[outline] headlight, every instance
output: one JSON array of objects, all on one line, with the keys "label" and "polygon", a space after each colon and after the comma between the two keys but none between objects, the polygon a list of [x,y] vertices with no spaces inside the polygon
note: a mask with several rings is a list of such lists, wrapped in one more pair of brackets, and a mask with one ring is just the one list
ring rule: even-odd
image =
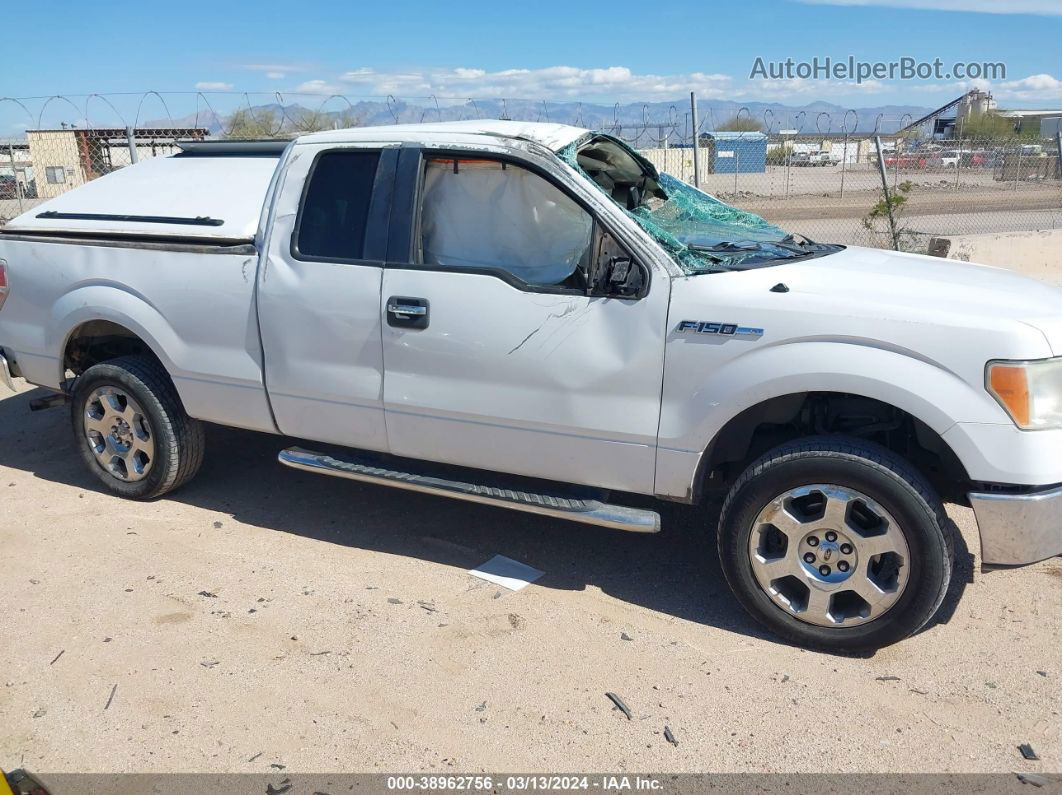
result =
[{"label": "headlight", "polygon": [[1023,362],[1007,361],[989,362],[986,372],[986,388],[1005,409],[1019,428],[1026,430],[1062,429],[1062,357],[1044,360]]}]

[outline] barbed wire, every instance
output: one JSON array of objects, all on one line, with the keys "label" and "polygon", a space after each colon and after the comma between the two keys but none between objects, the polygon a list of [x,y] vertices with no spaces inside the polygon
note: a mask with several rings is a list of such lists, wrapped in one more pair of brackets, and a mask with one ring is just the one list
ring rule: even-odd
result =
[{"label": "barbed wire", "polygon": [[[817,239],[922,250],[930,236],[1062,227],[1062,166],[1059,161],[1060,140],[960,135],[954,139],[910,135],[911,114],[895,117],[854,109],[820,112],[748,105],[703,105],[696,119],[684,102],[608,104],[505,97],[379,96],[293,92],[151,92],[60,94],[37,97],[0,97],[0,134],[17,127],[22,135],[0,138],[0,223],[80,185],[145,159],[176,154],[184,139],[294,137],[302,133],[335,127],[498,118],[532,122],[563,123],[608,132],[635,148],[660,171],[694,184],[725,201]],[[883,223],[879,210],[891,197],[905,197],[898,228]]]},{"label": "barbed wire", "polygon": [[[299,134],[341,122],[344,126],[477,119],[495,116],[505,119],[565,123],[607,130],[637,148],[689,144],[693,138],[736,126],[735,133],[816,135],[891,135],[911,122],[911,113],[893,119],[879,112],[869,128],[860,130],[860,111],[852,108],[837,112],[821,111],[810,121],[806,110],[797,110],[782,119],[770,106],[755,114],[744,104],[724,119],[716,119],[717,108],[707,105],[696,120],[674,103],[614,103],[609,121],[606,106],[580,101],[491,97],[418,96],[325,94],[299,92],[173,91],[148,90],[139,92],[65,94],[31,97],[0,97],[0,128],[8,108],[15,112],[8,129],[43,129],[48,122],[78,127],[159,126],[206,128],[211,135],[230,136],[247,121],[258,135],[269,137]],[[145,120],[146,110],[153,102],[162,107],[160,119]],[[188,107],[190,112],[179,117],[191,123],[178,124],[171,108]],[[101,105],[113,116],[106,120]]]}]

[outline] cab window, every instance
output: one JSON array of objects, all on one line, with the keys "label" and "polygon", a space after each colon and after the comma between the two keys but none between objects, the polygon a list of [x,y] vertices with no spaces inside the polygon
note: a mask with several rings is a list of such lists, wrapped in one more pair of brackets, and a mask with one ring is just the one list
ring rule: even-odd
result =
[{"label": "cab window", "polygon": [[302,258],[319,259],[356,260],[362,258],[369,209],[380,153],[376,151],[331,151],[319,156],[310,175],[295,233],[298,253]]},{"label": "cab window", "polygon": [[531,286],[584,288],[594,235],[593,217],[555,185],[534,172],[514,164],[490,159],[429,158],[424,166],[419,223],[419,255],[421,264],[443,268],[500,270]]}]

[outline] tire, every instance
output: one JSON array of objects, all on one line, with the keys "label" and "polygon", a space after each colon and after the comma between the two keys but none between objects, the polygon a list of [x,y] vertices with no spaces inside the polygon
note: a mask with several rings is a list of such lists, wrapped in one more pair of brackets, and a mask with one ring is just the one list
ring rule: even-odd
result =
[{"label": "tire", "polygon": [[205,445],[203,426],[200,422],[187,416],[166,370],[154,359],[144,356],[126,356],[94,365],[77,379],[71,402],[72,424],[76,445],[87,466],[113,494],[135,500],[150,500],[180,487],[193,477],[201,466]]},{"label": "tire", "polygon": [[724,501],[719,526],[718,549],[722,570],[737,599],[751,615],[770,630],[796,645],[840,653],[865,653],[897,642],[920,630],[938,610],[947,591],[952,571],[952,543],[942,502],[924,477],[905,461],[879,445],[849,436],[810,437],[780,446],[753,463],[735,482]]}]

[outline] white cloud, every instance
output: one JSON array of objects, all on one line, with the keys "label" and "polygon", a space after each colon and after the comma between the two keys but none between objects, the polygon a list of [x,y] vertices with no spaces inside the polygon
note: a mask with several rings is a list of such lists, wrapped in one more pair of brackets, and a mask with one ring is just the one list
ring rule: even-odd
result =
[{"label": "white cloud", "polygon": [[812,95],[823,97],[834,95],[867,94],[877,94],[894,91],[896,86],[873,80],[857,81],[839,81],[791,78],[789,79],[752,81],[739,94],[747,96],[760,96],[778,99],[790,95]]},{"label": "white cloud", "polygon": [[286,73],[281,71],[270,71],[265,73],[267,78],[272,79],[278,80],[286,78]]},{"label": "white cloud", "polygon": [[295,93],[323,94],[327,95],[336,94],[342,94],[346,91],[344,86],[318,79],[304,81],[296,87]]},{"label": "white cloud", "polygon": [[993,93],[996,98],[1027,100],[1043,100],[1062,99],[1062,81],[1049,74],[1037,74],[1018,80],[1001,82]]},{"label": "white cloud", "polygon": [[1049,74],[1044,73],[1030,76],[1017,80],[994,83],[980,79],[942,83],[927,83],[910,86],[909,90],[920,93],[930,93],[943,92],[953,97],[973,89],[977,89],[990,92],[997,101],[1016,100],[1030,102],[1045,102],[1055,100],[1062,100],[1062,81]]},{"label": "white cloud", "polygon": [[719,74],[691,73],[675,75],[635,74],[628,67],[616,66],[588,69],[565,66],[553,66],[539,69],[511,69],[492,72],[474,68],[433,69],[391,72],[365,68],[348,71],[339,77],[349,94],[406,97],[508,97],[526,99],[550,99],[607,97],[612,98],[674,98],[692,90],[708,99],[733,94],[731,76]]},{"label": "white cloud", "polygon": [[982,79],[952,81],[945,83],[922,83],[906,86],[906,90],[921,93],[930,93],[945,92],[955,95],[962,94],[974,89],[985,91],[992,91],[992,85],[990,81]]},{"label": "white cloud", "polygon": [[842,103],[853,97],[889,94],[923,96],[937,93],[953,97],[975,88],[993,92],[998,100],[1044,101],[1062,99],[1062,81],[1049,74],[1032,75],[1019,80],[992,83],[982,79],[942,82],[886,81],[867,80],[862,82],[812,79],[748,80],[717,73],[641,74],[622,66],[583,69],[564,65],[535,69],[511,69],[492,72],[471,67],[391,71],[363,68],[350,70],[333,79],[314,78],[300,83],[292,92],[322,95],[340,94],[352,99],[392,95],[400,100],[422,102],[434,96],[441,105],[478,98],[572,101],[676,101],[695,91],[701,99],[758,100],[788,102],[789,98],[834,100]]},{"label": "white cloud", "polygon": [[1005,14],[1062,15],[1062,4],[1057,0],[796,0],[805,4],[866,7],[877,6],[910,9]]},{"label": "white cloud", "polygon": [[725,74],[697,72],[674,74],[639,74],[624,66],[581,68],[560,65],[535,69],[510,69],[491,72],[482,69],[463,67],[440,69],[389,71],[363,67],[345,72],[335,81],[316,79],[303,82],[295,91],[320,94],[343,94],[353,97],[378,97],[392,95],[399,99],[421,100],[434,96],[440,103],[471,98],[490,98],[610,101],[636,100],[655,101],[680,99],[694,90],[701,99],[781,99],[793,95],[828,97],[877,94],[896,90],[894,84],[876,81],[854,82],[804,79],[744,81]]},{"label": "white cloud", "polygon": [[195,84],[195,89],[202,91],[227,91],[232,90],[234,86],[232,83],[217,81],[200,81]]}]

